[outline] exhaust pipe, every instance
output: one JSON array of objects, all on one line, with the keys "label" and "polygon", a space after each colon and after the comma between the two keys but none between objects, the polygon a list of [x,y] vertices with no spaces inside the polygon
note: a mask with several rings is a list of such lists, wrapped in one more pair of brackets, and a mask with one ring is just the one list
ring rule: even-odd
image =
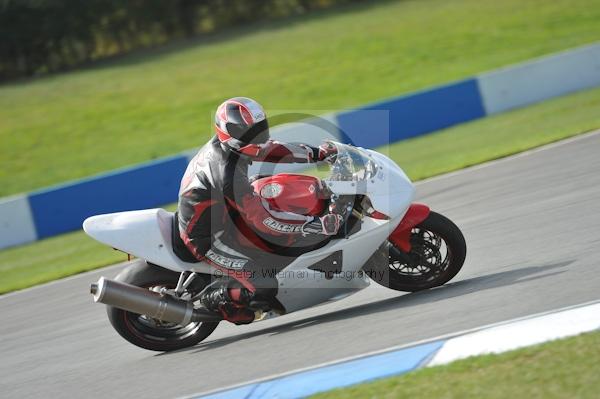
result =
[{"label": "exhaust pipe", "polygon": [[195,309],[192,303],[174,297],[169,295],[165,295],[152,291],[125,283],[101,277],[98,282],[91,284],[90,291],[93,296],[95,302],[103,303],[110,306],[134,313],[140,314],[164,321],[185,325],[191,322],[212,322],[221,321],[222,317],[217,313],[202,309]]}]

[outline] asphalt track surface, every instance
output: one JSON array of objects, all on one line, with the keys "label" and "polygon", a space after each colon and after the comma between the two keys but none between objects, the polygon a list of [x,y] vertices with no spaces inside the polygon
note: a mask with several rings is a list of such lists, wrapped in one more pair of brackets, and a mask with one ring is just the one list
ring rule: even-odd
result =
[{"label": "asphalt track surface", "polygon": [[590,134],[510,158],[417,183],[418,199],[454,220],[464,232],[468,245],[468,257],[462,272],[448,285],[433,290],[412,294],[399,293],[374,285],[342,301],[242,327],[222,323],[207,341],[189,349],[167,354],[158,354],[132,346],[117,335],[109,325],[103,306],[94,304],[88,292],[90,283],[102,275],[113,277],[122,266],[115,266],[20,292],[0,297],[0,396],[36,398],[95,397],[128,398],[132,397],[165,398],[204,392],[348,357],[540,312],[600,299],[600,134]]}]

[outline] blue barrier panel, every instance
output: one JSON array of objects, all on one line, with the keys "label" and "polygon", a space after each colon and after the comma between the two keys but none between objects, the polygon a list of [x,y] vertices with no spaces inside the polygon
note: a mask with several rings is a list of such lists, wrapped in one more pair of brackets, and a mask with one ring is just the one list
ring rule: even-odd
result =
[{"label": "blue barrier panel", "polygon": [[48,237],[81,228],[82,223],[87,217],[98,214],[137,209],[150,208],[176,201],[179,188],[179,183],[187,165],[187,160],[185,156],[180,155],[122,170],[109,174],[95,177],[71,184],[31,193],[29,199],[37,232],[38,238]]},{"label": "blue barrier panel", "polygon": [[[469,79],[443,86],[373,104],[351,111],[338,114],[338,123],[342,132],[349,137],[355,145],[366,147],[376,147],[437,130],[485,116],[483,105],[476,79]],[[381,118],[382,114],[371,111],[387,111],[387,118]],[[386,137],[376,133],[382,131],[390,131]]]}]

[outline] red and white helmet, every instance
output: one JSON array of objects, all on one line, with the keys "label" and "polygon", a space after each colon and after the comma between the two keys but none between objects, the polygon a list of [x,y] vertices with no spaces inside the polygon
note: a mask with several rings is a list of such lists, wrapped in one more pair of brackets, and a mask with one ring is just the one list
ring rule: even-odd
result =
[{"label": "red and white helmet", "polygon": [[218,108],[215,117],[215,123],[216,133],[218,138],[222,144],[238,152],[250,155],[255,155],[260,147],[259,145],[266,142],[269,138],[269,128],[265,112],[261,105],[257,102],[249,98],[241,97],[236,97],[224,101]]}]

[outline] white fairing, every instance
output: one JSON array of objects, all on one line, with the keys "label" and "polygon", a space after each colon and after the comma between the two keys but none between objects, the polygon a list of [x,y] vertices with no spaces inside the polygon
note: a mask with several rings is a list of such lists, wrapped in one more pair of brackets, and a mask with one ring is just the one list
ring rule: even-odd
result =
[{"label": "white fairing", "polygon": [[[368,286],[369,282],[368,278],[359,272],[363,265],[373,253],[389,235],[395,226],[400,222],[401,215],[391,221],[383,221],[365,217],[361,230],[347,239],[332,240],[329,244],[320,249],[301,256],[280,273],[278,298],[288,311],[294,311],[314,305],[341,295],[353,293]],[[342,273],[334,274],[332,279],[327,279],[325,274],[308,268],[316,263],[338,251],[342,251]]]},{"label": "white fairing", "polygon": [[[312,306],[349,295],[368,286],[370,281],[360,270],[367,260],[386,239],[400,222],[407,210],[414,196],[414,187],[402,170],[386,156],[373,151],[359,149],[377,164],[377,174],[365,181],[345,181],[325,180],[325,184],[336,194],[365,194],[369,196],[374,209],[389,216],[390,220],[382,220],[364,217],[360,231],[346,238],[332,240],[324,247],[300,256],[278,274],[279,290],[277,297],[289,312]],[[88,218],[84,223],[85,232],[98,241],[147,261],[175,271],[191,270],[206,273],[213,273],[214,269],[208,263],[187,263],[180,260],[173,252],[171,243],[172,213],[159,209],[144,210],[101,215]],[[342,257],[342,272],[326,278],[326,273],[308,269],[319,261],[340,252]]]},{"label": "white fairing", "polygon": [[415,190],[414,186],[402,169],[397,166],[393,161],[384,155],[371,150],[366,150],[359,148],[367,153],[375,161],[378,166],[377,174],[370,179],[359,181],[333,181],[325,179],[324,181],[331,191],[339,195],[346,194],[363,194],[369,197],[374,208],[378,211],[391,217],[399,215],[404,215],[414,196]]},{"label": "white fairing", "polygon": [[402,169],[397,166],[391,159],[384,155],[368,149],[368,151],[380,166],[380,169],[375,180],[377,187],[368,187],[368,195],[374,208],[378,211],[390,216],[399,215],[404,215],[413,199],[415,194],[415,190],[414,186]]},{"label": "white fairing", "polygon": [[85,220],[83,224],[84,231],[95,240],[132,255],[143,259],[151,263],[176,271],[193,270],[201,272],[209,272],[213,269],[205,262],[193,263],[186,263],[179,259],[172,250],[172,241],[171,237],[173,213],[160,209],[143,210],[124,212],[93,216]]},{"label": "white fairing", "polygon": [[[390,217],[390,220],[381,220],[365,217],[359,232],[346,239],[333,240],[327,246],[299,257],[282,272],[279,278],[280,286],[278,298],[289,312],[312,306],[331,299],[337,299],[355,292],[369,285],[369,279],[360,272],[363,265],[387,238],[400,222],[414,197],[414,186],[402,170],[386,156],[373,151],[363,150],[369,154],[379,167],[376,176],[372,179],[364,181],[338,181],[324,180],[325,184],[336,194],[364,194],[368,195],[374,208]],[[335,275],[329,281],[324,274],[307,268],[338,251],[342,251],[342,273]]]}]

